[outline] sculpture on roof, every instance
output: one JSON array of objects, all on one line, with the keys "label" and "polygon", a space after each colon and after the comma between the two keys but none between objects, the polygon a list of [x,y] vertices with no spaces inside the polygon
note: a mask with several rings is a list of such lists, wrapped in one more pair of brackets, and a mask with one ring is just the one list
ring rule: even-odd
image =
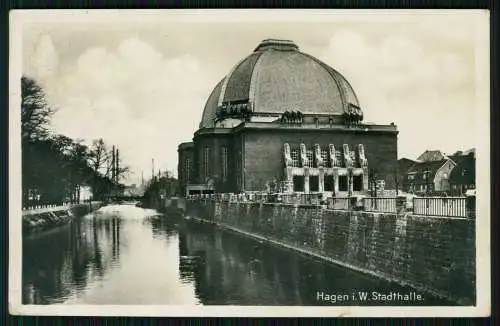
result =
[{"label": "sculpture on roof", "polygon": [[284,124],[301,124],[303,121],[303,114],[299,111],[295,111],[293,110],[289,111],[287,110],[281,115],[280,122]]},{"label": "sculpture on roof", "polygon": [[329,154],[331,167],[334,167],[339,165],[339,163],[336,156],[336,152],[335,147],[333,144],[329,144]]},{"label": "sculpture on roof", "polygon": [[346,109],[343,114],[344,122],[348,127],[360,125],[360,124],[363,119],[363,113],[360,107],[357,106],[353,104],[349,103]]},{"label": "sculpture on roof", "polygon": [[288,143],[285,143],[284,146],[284,157],[285,165],[286,167],[290,167],[293,165],[292,162],[290,147]]},{"label": "sculpture on roof", "polygon": [[366,159],[364,151],[364,147],[363,144],[358,144],[358,147],[359,163],[361,167],[367,167],[368,165],[367,159]]},{"label": "sculpture on roof", "polygon": [[323,158],[321,154],[321,148],[319,144],[315,144],[314,147],[314,151],[316,163],[317,167],[322,167],[324,166],[324,162]]},{"label": "sculpture on roof", "polygon": [[347,144],[344,144],[343,147],[343,155],[346,168],[347,167],[352,167],[353,165],[353,164],[350,153],[349,148]]},{"label": "sculpture on roof", "polygon": [[303,168],[309,165],[309,160],[307,156],[307,152],[305,144],[301,143],[303,144],[300,144],[300,154]]}]

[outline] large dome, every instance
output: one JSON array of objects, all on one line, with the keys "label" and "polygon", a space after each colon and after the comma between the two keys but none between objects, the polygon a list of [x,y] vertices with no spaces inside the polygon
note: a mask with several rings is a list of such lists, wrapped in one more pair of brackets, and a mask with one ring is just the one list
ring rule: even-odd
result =
[{"label": "large dome", "polygon": [[347,110],[349,104],[359,107],[358,99],[353,89],[346,79],[338,72],[326,64],[314,57],[299,51],[299,47],[290,40],[263,40],[252,53],[237,64],[214,88],[205,105],[200,128],[211,128],[215,126],[217,108],[227,105],[237,105],[245,107],[254,114],[279,114],[291,109],[300,111],[305,114],[317,114],[340,115]]}]

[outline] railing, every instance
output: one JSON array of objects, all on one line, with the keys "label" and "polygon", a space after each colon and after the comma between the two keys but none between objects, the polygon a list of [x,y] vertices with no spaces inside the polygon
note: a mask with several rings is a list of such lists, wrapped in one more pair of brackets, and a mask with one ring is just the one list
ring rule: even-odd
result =
[{"label": "railing", "polygon": [[419,215],[445,216],[450,217],[474,217],[475,205],[467,205],[468,197],[430,197],[422,198],[418,197],[413,199],[413,213]]},{"label": "railing", "polygon": [[293,193],[291,194],[277,194],[277,202],[288,204],[311,205],[318,205],[322,204],[323,200],[323,198],[322,194],[318,193],[306,194],[297,193]]},{"label": "railing", "polygon": [[347,197],[330,197],[332,198],[328,198],[328,207],[329,209],[338,210],[350,210],[352,205],[351,204],[351,199]]},{"label": "railing", "polygon": [[[326,201],[328,209],[339,210],[356,210],[369,212],[392,213],[408,212],[417,215],[452,217],[475,217],[475,197],[419,197],[404,199],[406,198],[382,197],[329,197]],[[284,193],[270,194],[263,192],[252,192],[236,194],[232,193],[192,195],[188,196],[188,199],[197,199],[239,202],[252,202],[275,203],[307,205],[317,205],[324,204],[322,193],[302,194],[304,193]]]},{"label": "railing", "polygon": [[62,201],[50,201],[50,202],[35,200],[30,200],[22,204],[22,210],[29,210],[40,209],[56,207],[61,206],[66,206],[74,204],[86,203],[91,201],[91,199],[87,199],[89,200],[84,200],[68,201],[70,200]]},{"label": "railing", "polygon": [[363,200],[363,210],[369,212],[376,212],[393,213],[397,213],[396,198],[386,197],[364,197]]}]

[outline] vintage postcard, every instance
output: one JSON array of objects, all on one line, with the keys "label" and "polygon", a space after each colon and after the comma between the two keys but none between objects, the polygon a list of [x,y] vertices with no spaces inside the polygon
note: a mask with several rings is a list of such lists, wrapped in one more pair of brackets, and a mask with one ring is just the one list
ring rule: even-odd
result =
[{"label": "vintage postcard", "polygon": [[489,12],[484,10],[343,10],[17,10],[10,13],[10,213],[9,311],[18,315],[185,316],[268,316],[349,317],[488,316],[490,312],[490,251]]}]

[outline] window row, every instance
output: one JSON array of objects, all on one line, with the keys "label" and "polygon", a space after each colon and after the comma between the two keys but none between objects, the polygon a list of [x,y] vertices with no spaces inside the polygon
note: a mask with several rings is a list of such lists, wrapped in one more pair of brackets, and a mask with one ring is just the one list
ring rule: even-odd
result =
[{"label": "window row", "polygon": [[[293,177],[293,192],[301,192],[305,191],[305,177],[303,176],[297,175]],[[352,177],[353,191],[363,191],[363,175],[356,175]],[[324,176],[324,191],[335,191],[335,181],[334,176]],[[319,176],[309,176],[309,192],[316,192],[320,191],[319,186]],[[344,192],[349,190],[349,181],[347,176],[338,176],[338,183],[339,191],[344,191]]]}]

